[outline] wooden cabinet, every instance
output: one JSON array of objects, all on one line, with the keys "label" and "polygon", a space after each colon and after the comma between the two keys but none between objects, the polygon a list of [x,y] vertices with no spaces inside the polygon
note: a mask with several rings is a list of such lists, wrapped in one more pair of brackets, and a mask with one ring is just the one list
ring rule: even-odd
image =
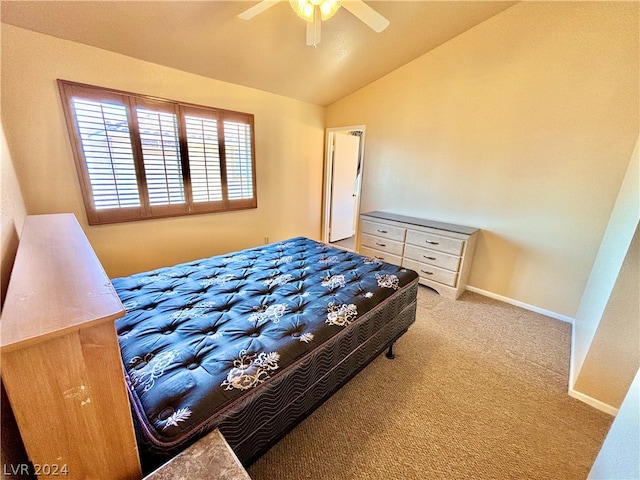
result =
[{"label": "wooden cabinet", "polygon": [[358,253],[415,270],[419,275],[421,284],[431,287],[443,296],[455,299],[459,297],[465,289],[471,265],[478,229],[464,226],[432,221],[423,219],[376,211],[360,215],[360,221]]},{"label": "wooden cabinet", "polygon": [[29,459],[33,463],[36,474],[74,479],[141,479],[141,470],[114,321],[126,312],[73,214],[30,216],[26,218],[0,322],[2,333],[1,343],[2,377]]}]

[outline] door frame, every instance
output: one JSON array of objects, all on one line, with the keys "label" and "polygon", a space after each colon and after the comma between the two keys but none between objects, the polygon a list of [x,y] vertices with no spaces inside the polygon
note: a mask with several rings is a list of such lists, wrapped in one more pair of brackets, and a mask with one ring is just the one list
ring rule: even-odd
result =
[{"label": "door frame", "polygon": [[[365,135],[366,129],[366,125],[354,125],[356,126],[334,127],[326,129],[326,137],[324,167],[323,184],[323,208],[322,225],[321,229],[322,233],[322,241],[329,244],[329,230],[331,215],[332,182],[333,178],[333,152],[334,136],[338,133],[357,131],[361,132],[360,139],[359,157],[358,159],[360,168],[356,178],[356,191],[355,214],[356,219],[359,217],[364,159]],[[355,231],[356,240],[358,235],[358,223],[356,220]]]}]

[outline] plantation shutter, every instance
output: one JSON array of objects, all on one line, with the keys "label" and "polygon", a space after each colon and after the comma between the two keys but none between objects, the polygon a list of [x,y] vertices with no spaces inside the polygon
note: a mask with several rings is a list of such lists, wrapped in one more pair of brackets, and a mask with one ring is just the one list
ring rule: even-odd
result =
[{"label": "plantation shutter", "polygon": [[96,209],[127,207],[140,207],[140,201],[134,161],[125,106],[113,103],[99,102],[75,98],[73,102],[74,111],[88,172],[94,203]]},{"label": "plantation shutter", "polygon": [[131,139],[132,126],[128,108],[128,97],[117,93],[97,90],[74,84],[60,84],[63,95],[65,116],[73,148],[74,158],[89,224],[136,220],[143,217],[144,201],[140,186],[135,158],[135,147]]},{"label": "plantation shutter", "polygon": [[233,114],[226,114],[223,123],[227,188],[229,204],[233,207],[234,203],[239,206],[246,205],[255,205],[255,169],[252,136],[253,128],[252,117]]},{"label": "plantation shutter", "polygon": [[145,181],[150,210],[153,214],[187,212],[178,124],[178,118],[175,106],[136,99],[135,115],[137,121],[140,151],[143,161]]},{"label": "plantation shutter", "polygon": [[215,112],[194,108],[182,107],[186,135],[192,200],[192,210],[197,211],[204,209],[224,209],[224,194],[222,168],[220,149],[220,132],[218,120],[219,115]]},{"label": "plantation shutter", "polygon": [[58,80],[66,119],[88,219],[90,225],[257,207],[253,115],[188,104]]}]

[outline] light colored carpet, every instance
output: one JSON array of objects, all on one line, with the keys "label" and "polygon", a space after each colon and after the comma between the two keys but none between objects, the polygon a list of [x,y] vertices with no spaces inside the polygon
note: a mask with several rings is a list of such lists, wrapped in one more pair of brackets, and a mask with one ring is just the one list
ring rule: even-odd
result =
[{"label": "light colored carpet", "polygon": [[426,287],[419,287],[417,321],[395,345],[396,359],[391,361],[381,355],[249,468],[253,480],[348,479],[422,480],[427,479],[585,479],[613,418],[568,396],[567,387],[571,326],[565,323],[469,292],[455,302],[441,297]]}]

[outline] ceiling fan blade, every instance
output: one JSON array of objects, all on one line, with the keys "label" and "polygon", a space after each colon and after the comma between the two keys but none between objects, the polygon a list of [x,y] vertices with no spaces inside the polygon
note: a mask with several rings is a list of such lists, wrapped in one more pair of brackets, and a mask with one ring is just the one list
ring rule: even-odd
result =
[{"label": "ceiling fan blade", "polygon": [[343,7],[366,24],[372,29],[378,33],[386,29],[390,22],[384,17],[368,5],[361,0],[345,0],[342,4]]},{"label": "ceiling fan blade", "polygon": [[251,19],[257,15],[270,8],[281,0],[262,0],[262,1],[238,15],[239,19],[247,20]]},{"label": "ceiling fan blade", "polygon": [[320,44],[321,36],[321,16],[315,13],[313,22],[307,22],[306,33],[306,45],[316,47],[319,42]]}]

